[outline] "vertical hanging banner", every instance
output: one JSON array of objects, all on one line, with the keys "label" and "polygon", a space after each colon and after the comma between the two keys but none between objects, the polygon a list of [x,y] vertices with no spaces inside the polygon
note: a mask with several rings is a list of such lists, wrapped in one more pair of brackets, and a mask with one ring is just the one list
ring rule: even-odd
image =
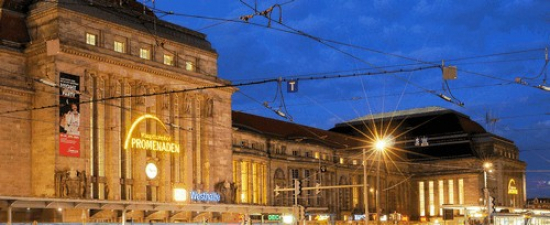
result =
[{"label": "vertical hanging banner", "polygon": [[79,77],[73,75],[61,73],[60,78],[59,112],[59,154],[63,156],[76,157],[80,157],[80,131],[79,126],[80,122],[79,103]]}]

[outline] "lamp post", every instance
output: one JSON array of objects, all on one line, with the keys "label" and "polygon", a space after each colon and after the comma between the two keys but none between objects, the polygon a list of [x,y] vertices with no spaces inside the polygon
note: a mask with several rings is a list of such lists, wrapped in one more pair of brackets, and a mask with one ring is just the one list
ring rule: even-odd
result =
[{"label": "lamp post", "polygon": [[376,156],[377,162],[376,187],[375,194],[376,194],[375,198],[376,218],[376,225],[380,224],[380,211],[379,207],[380,197],[380,157],[383,152],[388,144],[386,140],[384,139],[380,139],[375,142],[375,150],[377,151]]},{"label": "lamp post", "polygon": [[369,221],[369,217],[368,200],[367,178],[367,174],[366,149],[363,149],[363,157],[362,155],[363,161],[363,182],[364,202],[364,216],[365,214],[364,223],[366,225],[368,225]]},{"label": "lamp post", "polygon": [[485,162],[483,165],[484,183],[484,204],[487,215],[487,221],[489,221],[490,214],[489,216],[490,209],[490,207],[489,200],[490,202],[489,196],[489,192],[487,186],[487,173],[493,172],[492,171],[493,164],[490,162]]}]

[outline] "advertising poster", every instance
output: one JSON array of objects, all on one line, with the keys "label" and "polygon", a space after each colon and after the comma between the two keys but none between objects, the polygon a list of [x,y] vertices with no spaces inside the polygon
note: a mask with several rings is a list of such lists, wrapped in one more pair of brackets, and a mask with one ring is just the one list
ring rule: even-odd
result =
[{"label": "advertising poster", "polygon": [[61,73],[60,76],[59,115],[59,136],[60,134],[59,143],[59,152],[61,156],[80,157],[80,131],[79,127],[80,121],[79,82],[79,77],[73,75]]}]

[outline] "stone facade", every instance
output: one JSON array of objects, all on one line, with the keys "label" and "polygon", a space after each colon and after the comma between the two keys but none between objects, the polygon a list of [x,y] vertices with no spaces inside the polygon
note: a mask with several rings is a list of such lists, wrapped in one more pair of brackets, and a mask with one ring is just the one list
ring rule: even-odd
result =
[{"label": "stone facade", "polygon": [[[12,212],[16,221],[64,222],[177,221],[235,221],[231,205],[204,212],[190,207],[186,210],[177,206],[174,190],[180,188],[198,193],[219,192],[222,204],[235,204],[254,207],[303,205],[307,215],[331,215],[332,220],[351,220],[364,213],[366,204],[372,218],[376,211],[383,215],[398,213],[415,221],[425,216],[437,218],[442,204],[480,204],[484,182],[482,164],[486,159],[493,162],[495,173],[489,173],[487,181],[490,195],[495,197],[499,205],[519,207],[525,204],[524,176],[525,164],[518,159],[518,151],[513,142],[485,132],[478,124],[456,113],[445,114],[444,125],[457,128],[450,131],[437,126],[422,127],[397,136],[397,147],[402,150],[383,158],[376,155],[364,135],[368,129],[364,126],[339,125],[329,131],[231,111],[231,97],[235,89],[230,87],[218,87],[231,84],[217,76],[217,54],[203,34],[160,20],[136,0],[66,0],[52,1],[0,0],[0,109],[0,143],[3,148],[0,154],[0,197],[16,196],[36,208],[20,206]],[[162,204],[180,211],[161,209],[93,208],[66,202],[85,205],[95,201],[105,205],[129,206]],[[77,134],[69,134],[67,111],[75,101],[79,117]],[[14,200],[2,200],[0,221],[5,221]],[[435,112],[431,111],[408,116],[422,122],[433,120],[427,117]],[[152,146],[154,142],[180,146],[177,152]],[[305,189],[297,196],[292,195],[296,179]],[[78,90],[64,86],[67,80],[74,79]],[[320,187],[342,186],[346,188],[312,190],[318,183]],[[150,143],[127,148],[132,140]],[[430,142],[430,147],[415,143],[424,138]],[[363,117],[358,125],[368,124]],[[362,186],[365,175],[368,187]],[[277,187],[286,191],[274,192]]]},{"label": "stone facade", "polygon": [[[203,88],[211,86],[222,86],[230,83],[217,77],[217,53],[213,50],[203,34],[161,21],[148,14],[141,14],[142,7],[136,1],[93,1],[95,5],[80,1],[67,0],[54,2],[40,1],[32,4],[28,1],[1,1],[3,10],[18,4],[13,13],[23,15],[28,42],[0,45],[1,73],[0,101],[3,127],[0,131],[3,149],[0,159],[0,179],[11,184],[0,186],[0,195],[9,196],[130,201],[174,202],[173,190],[175,186],[202,192],[214,191],[216,184],[232,178],[231,145],[231,98],[234,88]],[[63,122],[60,111],[69,104],[60,100],[59,94],[67,89],[61,86],[61,74],[67,74],[78,79],[79,144],[75,157],[62,154],[61,126]],[[141,149],[125,149],[124,145],[133,124],[144,115],[153,115],[158,120],[147,120],[137,125],[133,137],[145,134],[165,136],[182,147],[180,152],[148,151]],[[62,216],[44,209],[41,221],[80,221],[81,210],[65,210]],[[155,179],[146,178],[145,165],[152,161],[160,172]],[[8,24],[7,14],[2,14],[0,22]],[[101,213],[89,213],[86,217],[101,217]],[[128,214],[128,218],[138,217],[140,212]],[[1,37],[5,44],[11,37],[7,35]]]}]

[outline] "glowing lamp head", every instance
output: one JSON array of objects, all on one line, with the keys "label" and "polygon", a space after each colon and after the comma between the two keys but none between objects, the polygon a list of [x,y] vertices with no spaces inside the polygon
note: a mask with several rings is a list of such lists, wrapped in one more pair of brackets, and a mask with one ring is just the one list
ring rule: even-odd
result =
[{"label": "glowing lamp head", "polygon": [[294,224],[295,219],[293,215],[283,215],[283,219],[282,220],[284,224]]},{"label": "glowing lamp head", "polygon": [[492,170],[493,164],[490,162],[485,162],[483,165],[484,169],[488,171],[492,172]]},{"label": "glowing lamp head", "polygon": [[185,189],[181,188],[175,188],[174,191],[174,200],[178,202],[188,201],[187,200],[187,191]]},{"label": "glowing lamp head", "polygon": [[375,141],[375,148],[377,151],[381,151],[385,150],[385,149],[387,145],[387,141],[383,139],[382,139]]}]

